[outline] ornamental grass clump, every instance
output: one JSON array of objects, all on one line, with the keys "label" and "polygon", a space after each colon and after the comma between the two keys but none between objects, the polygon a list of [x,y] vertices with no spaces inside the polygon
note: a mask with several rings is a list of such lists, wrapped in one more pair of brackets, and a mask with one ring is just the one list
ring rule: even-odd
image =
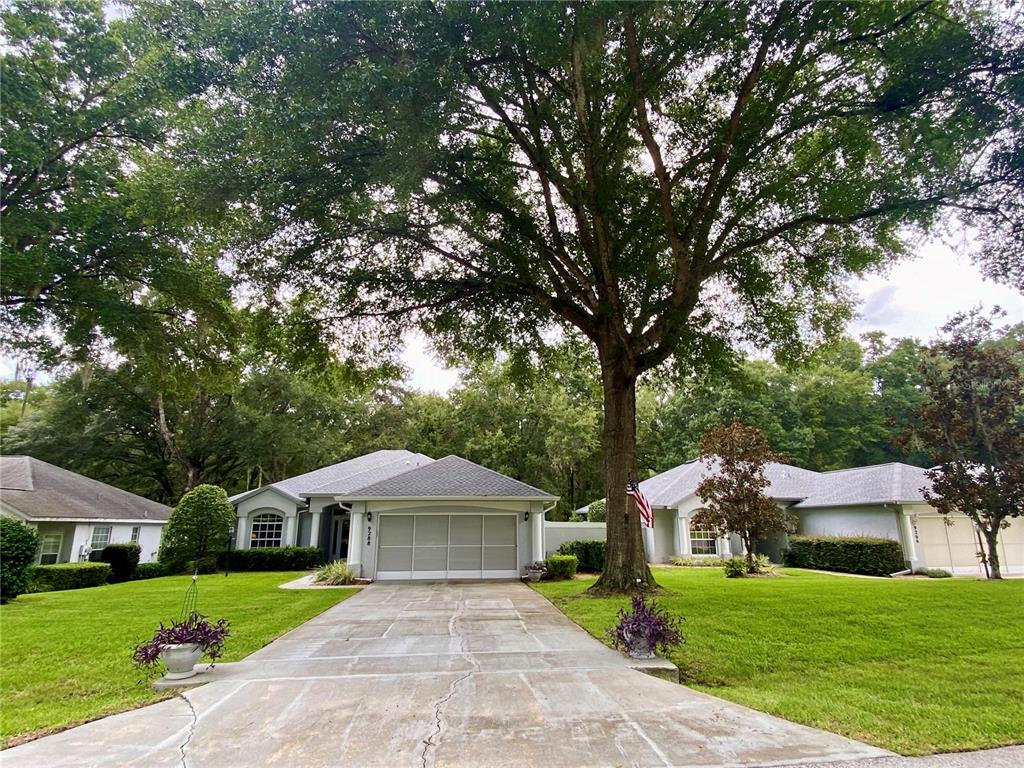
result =
[{"label": "ornamental grass clump", "polygon": [[325,565],[319,568],[314,577],[314,582],[320,584],[332,586],[345,585],[350,585],[354,583],[357,577],[355,571],[344,561],[338,560]]},{"label": "ornamental grass clump", "polygon": [[133,661],[138,665],[144,667],[154,666],[159,660],[161,654],[168,646],[186,644],[196,644],[211,661],[215,661],[222,656],[224,640],[230,635],[228,620],[222,618],[214,623],[207,621],[206,617],[193,611],[186,620],[165,626],[162,622],[151,640],[137,645],[133,654]]},{"label": "ornamental grass clump", "polygon": [[618,613],[618,624],[607,632],[615,648],[623,649],[632,656],[643,657],[653,656],[655,648],[665,653],[685,642],[681,629],[682,617],[672,615],[657,605],[654,599],[647,601],[642,593],[632,596],[632,604],[630,612],[622,609]]}]

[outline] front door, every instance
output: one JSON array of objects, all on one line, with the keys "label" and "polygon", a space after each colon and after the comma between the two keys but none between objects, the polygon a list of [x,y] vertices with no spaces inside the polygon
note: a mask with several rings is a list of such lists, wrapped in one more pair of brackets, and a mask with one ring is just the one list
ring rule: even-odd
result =
[{"label": "front door", "polygon": [[331,560],[347,559],[348,554],[350,523],[350,517],[347,513],[335,512],[332,518],[331,539],[331,551],[330,549]]}]

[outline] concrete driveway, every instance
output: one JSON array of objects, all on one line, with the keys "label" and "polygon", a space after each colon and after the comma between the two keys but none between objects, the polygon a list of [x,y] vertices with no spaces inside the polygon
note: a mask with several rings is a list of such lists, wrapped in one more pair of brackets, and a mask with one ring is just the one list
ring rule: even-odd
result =
[{"label": "concrete driveway", "polygon": [[861,758],[889,754],[873,747],[772,717],[630,669],[626,659],[587,635],[535,592],[518,583],[372,585],[237,664],[223,664],[204,676],[212,681],[175,699],[91,723],[2,752],[3,768],[86,766],[189,766],[217,768],[271,766],[427,767],[452,766],[569,768],[573,766],[760,766]]}]

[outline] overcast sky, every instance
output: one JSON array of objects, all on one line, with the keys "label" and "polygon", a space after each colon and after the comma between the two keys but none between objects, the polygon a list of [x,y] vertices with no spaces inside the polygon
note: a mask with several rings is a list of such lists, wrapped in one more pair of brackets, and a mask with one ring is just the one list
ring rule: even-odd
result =
[{"label": "overcast sky", "polygon": [[[966,256],[959,256],[945,244],[932,241],[921,247],[917,257],[900,262],[885,274],[855,281],[853,286],[860,298],[859,316],[850,324],[849,331],[855,335],[870,330],[881,330],[894,337],[914,337],[927,342],[950,316],[980,304],[987,309],[999,304],[1007,313],[1007,322],[1024,322],[1024,296],[1010,288],[985,279]],[[417,333],[410,333],[403,358],[411,373],[407,383],[421,390],[444,393],[457,382],[458,371],[443,368],[432,356],[423,337]]]}]

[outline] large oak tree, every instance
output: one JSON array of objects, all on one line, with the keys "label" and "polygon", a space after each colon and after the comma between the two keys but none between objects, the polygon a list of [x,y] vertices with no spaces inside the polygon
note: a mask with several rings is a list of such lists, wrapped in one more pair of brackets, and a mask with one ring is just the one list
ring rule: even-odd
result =
[{"label": "large oak tree", "polygon": [[176,171],[204,217],[217,209],[236,270],[267,290],[252,295],[302,297],[314,322],[375,317],[374,334],[416,322],[452,353],[531,347],[554,326],[575,327],[593,343],[602,376],[604,481],[608,505],[607,568],[595,588],[621,591],[649,581],[638,517],[624,490],[636,462],[635,395],[639,377],[672,362],[684,370],[710,366],[744,343],[798,356],[807,340],[833,333],[849,315],[845,281],[905,253],[904,234],[933,226],[944,208],[999,223],[1019,200],[1020,39],[1007,16],[969,5],[925,1],[876,3],[807,2],[549,3],[271,3],[210,6],[150,5],[151,22],[162,25],[182,56],[201,62],[213,79],[205,98],[195,103],[158,172]]}]

